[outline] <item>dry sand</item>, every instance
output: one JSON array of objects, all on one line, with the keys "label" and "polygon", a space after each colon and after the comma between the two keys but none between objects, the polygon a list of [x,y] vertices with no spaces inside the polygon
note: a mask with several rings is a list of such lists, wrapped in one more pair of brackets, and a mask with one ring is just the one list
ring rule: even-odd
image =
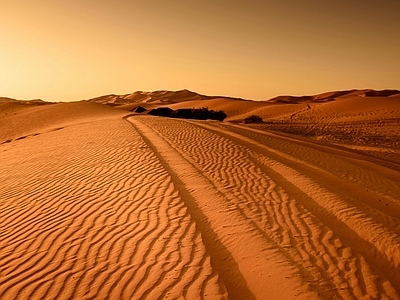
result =
[{"label": "dry sand", "polygon": [[[325,94],[305,98],[282,97],[265,103],[192,94],[188,91],[147,93],[142,92],[118,97],[113,95],[91,101],[51,104],[0,101],[0,299],[400,299],[400,161],[397,157],[400,132],[400,99],[398,95],[372,95],[368,90]],[[105,105],[109,101],[128,110],[137,106],[206,107],[228,111],[228,122],[171,119],[134,114]],[[239,123],[253,113],[263,116],[265,123],[246,125]]]}]

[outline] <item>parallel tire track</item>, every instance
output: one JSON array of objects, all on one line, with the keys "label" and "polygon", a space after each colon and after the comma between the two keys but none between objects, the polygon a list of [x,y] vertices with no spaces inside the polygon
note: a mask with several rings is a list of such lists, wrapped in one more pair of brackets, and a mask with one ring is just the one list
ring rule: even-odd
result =
[{"label": "parallel tire track", "polygon": [[[156,118],[146,118],[135,117],[128,119],[139,131],[148,145],[156,153],[164,167],[171,175],[174,182],[184,199],[190,213],[194,216],[203,235],[204,242],[212,257],[212,263],[226,285],[230,299],[262,299],[266,297],[288,299],[296,298],[301,299],[312,299],[317,296],[309,290],[307,286],[301,284],[291,266],[286,266],[287,258],[276,250],[277,246],[271,238],[264,234],[257,223],[248,218],[241,207],[232,207],[230,194],[223,190],[211,175],[207,174],[185,151],[184,143],[176,145],[170,135],[158,128],[157,124],[162,124],[164,120]],[[209,136],[214,136],[204,131],[197,141],[198,145],[192,149],[200,148],[206,156],[214,162],[214,154],[210,152],[210,148],[202,148],[202,141],[207,141]],[[183,128],[186,126],[193,127],[193,125],[183,122],[179,125],[170,120],[165,128],[170,129],[177,125],[184,131],[197,128]],[[239,169],[237,171],[224,173],[228,179],[240,174]],[[216,164],[219,170],[223,164],[227,160],[223,159]],[[202,159],[199,152],[196,157]],[[273,279],[269,273],[273,270]],[[222,145],[218,143],[214,145]]]},{"label": "parallel tire track", "polygon": [[113,118],[77,125],[16,142],[1,145],[2,164],[0,170],[1,187],[0,194],[0,299],[163,299],[167,297],[176,298],[186,294],[191,299],[226,298],[225,288],[216,271],[211,267],[209,255],[203,244],[201,234],[167,171],[162,168],[157,158],[133,127],[124,120]]},{"label": "parallel tire track", "polygon": [[400,174],[353,152],[219,122],[177,120],[145,116],[135,116],[122,119],[114,118],[100,119],[0,145],[1,164],[0,173],[0,299],[227,299],[301,298],[306,299],[400,299],[400,204]]},{"label": "parallel tire track", "polygon": [[304,283],[327,299],[359,299],[364,297],[398,299],[400,290],[400,249],[400,220],[397,213],[399,206],[397,198],[400,194],[399,177],[397,172],[363,161],[362,157],[352,154],[292,140],[215,122],[202,122],[164,119],[148,117],[135,117],[131,120],[139,120],[153,130],[210,181],[224,196],[231,209],[239,211],[244,219],[251,220],[255,232],[276,248],[298,272]]}]

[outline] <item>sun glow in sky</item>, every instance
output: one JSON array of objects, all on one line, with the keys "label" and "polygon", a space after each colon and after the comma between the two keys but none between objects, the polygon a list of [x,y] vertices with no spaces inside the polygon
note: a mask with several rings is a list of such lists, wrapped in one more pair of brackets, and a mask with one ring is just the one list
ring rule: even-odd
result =
[{"label": "sun glow in sky", "polygon": [[400,88],[400,1],[396,0],[279,1],[275,0],[250,1],[238,0],[68,0],[0,0],[0,96],[22,99],[39,98],[50,101],[81,100],[112,93],[125,94],[140,90],[148,91],[189,89],[206,95],[222,95],[265,100],[281,94],[301,95],[355,88]]}]

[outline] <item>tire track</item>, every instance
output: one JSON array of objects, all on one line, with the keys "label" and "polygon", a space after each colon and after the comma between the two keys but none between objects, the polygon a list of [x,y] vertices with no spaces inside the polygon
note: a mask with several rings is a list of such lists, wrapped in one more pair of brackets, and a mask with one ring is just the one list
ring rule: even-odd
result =
[{"label": "tire track", "polygon": [[210,257],[203,244],[199,230],[167,172],[161,167],[158,159],[134,129],[122,119],[112,118],[67,127],[62,130],[2,145],[0,151],[2,155],[0,205],[0,299],[132,299],[138,297],[162,297],[163,293],[155,283],[163,283],[170,297],[176,298],[185,294],[194,299],[204,299],[206,292],[213,299],[226,299],[225,288],[217,272],[210,266]]},{"label": "tire track", "polygon": [[[285,266],[286,260],[276,249],[270,238],[265,235],[254,234],[254,230],[259,230],[258,226],[242,213],[243,209],[231,209],[228,202],[232,199],[226,198],[226,193],[214,184],[213,178],[200,169],[192,158],[201,157],[200,153],[209,153],[209,143],[213,143],[215,135],[204,131],[200,137],[192,130],[197,128],[185,122],[177,121],[180,125],[169,119],[167,125],[163,119],[148,117],[136,117],[128,119],[138,130],[142,134],[143,138],[158,156],[164,167],[172,176],[175,186],[179,187],[180,193],[185,200],[190,212],[195,218],[202,233],[205,244],[211,255],[213,265],[218,271],[227,287],[229,295],[232,299],[249,299],[254,298],[261,299],[265,296],[291,298],[296,297],[308,299],[315,297],[305,285],[301,286],[291,267]],[[183,138],[177,131],[167,135],[159,130],[158,125],[163,126],[168,129],[178,128],[185,134],[191,135],[199,140],[193,141]],[[197,145],[192,148],[197,155],[190,156],[185,153],[185,145]],[[269,273],[271,269],[277,270],[273,277],[266,281],[264,276]],[[227,161],[222,158],[214,173],[222,169],[221,165]],[[232,172],[220,173],[225,174],[229,185]],[[182,141],[178,146],[171,136]],[[232,154],[239,155],[243,154],[233,149]],[[208,159],[215,159],[212,154]],[[239,171],[233,175],[240,175]],[[215,142],[215,145],[224,145]],[[208,148],[202,148],[204,144]],[[189,126],[194,128],[183,128]]]},{"label": "tire track", "polygon": [[[152,128],[212,182],[219,189],[231,206],[241,212],[242,216],[253,221],[260,236],[270,239],[281,253],[311,288],[317,290],[323,298],[356,299],[364,297],[398,299],[400,290],[399,283],[399,220],[396,214],[396,195],[400,195],[399,186],[395,180],[397,173],[363,161],[361,157],[328,149],[314,145],[309,146],[302,142],[298,143],[282,138],[273,137],[233,126],[212,122],[192,122],[142,117],[134,117]],[[389,204],[389,210],[384,203]]]}]

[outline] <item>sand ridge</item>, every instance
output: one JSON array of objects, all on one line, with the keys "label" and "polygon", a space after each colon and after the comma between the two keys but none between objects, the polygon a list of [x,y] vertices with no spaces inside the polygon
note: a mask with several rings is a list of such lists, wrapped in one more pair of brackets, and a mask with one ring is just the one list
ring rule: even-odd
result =
[{"label": "sand ridge", "polygon": [[31,136],[38,135],[42,133],[62,128],[73,124],[89,122],[95,119],[117,116],[121,116],[125,115],[124,111],[116,110],[104,105],[89,102],[53,103],[42,105],[29,105],[19,102],[13,103],[6,103],[0,104],[0,143],[10,142],[16,139],[22,139]]}]

